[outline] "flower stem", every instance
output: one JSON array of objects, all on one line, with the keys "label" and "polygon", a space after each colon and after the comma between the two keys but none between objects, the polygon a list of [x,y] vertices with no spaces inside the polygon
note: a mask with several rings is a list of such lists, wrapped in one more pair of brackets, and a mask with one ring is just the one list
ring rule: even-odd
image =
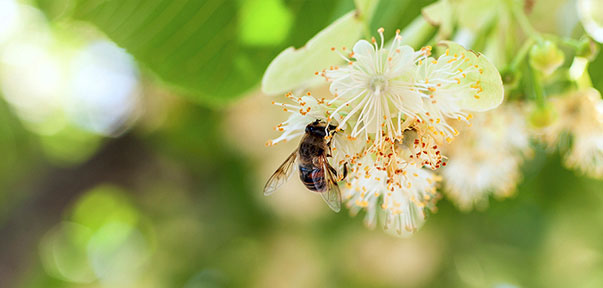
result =
[{"label": "flower stem", "polygon": [[516,55],[516,56],[512,61],[509,66],[509,70],[511,71],[515,71],[524,61],[533,44],[534,40],[535,39],[529,38],[530,39],[526,40]]},{"label": "flower stem", "polygon": [[507,0],[507,4],[509,7],[514,17],[515,17],[521,28],[527,36],[538,41],[542,40],[542,37],[539,32],[536,31],[530,23],[527,17],[523,11],[520,6],[516,5],[513,0]]},{"label": "flower stem", "polygon": [[535,69],[534,69],[530,67],[532,84],[535,98],[536,102],[539,107],[544,107],[546,100],[544,89],[543,89],[541,73]]}]

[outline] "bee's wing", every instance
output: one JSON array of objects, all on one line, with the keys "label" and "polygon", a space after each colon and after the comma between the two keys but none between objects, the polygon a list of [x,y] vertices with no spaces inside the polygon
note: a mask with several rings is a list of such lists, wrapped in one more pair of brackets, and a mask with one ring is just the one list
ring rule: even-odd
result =
[{"label": "bee's wing", "polygon": [[274,173],[269,179],[266,184],[264,188],[264,195],[269,195],[274,192],[288,180],[291,174],[294,169],[297,157],[297,150],[295,150],[283,163]]},{"label": "bee's wing", "polygon": [[326,191],[321,192],[320,194],[323,199],[326,203],[333,211],[338,212],[341,210],[341,201],[342,203],[341,193],[337,181],[336,182],[337,177],[333,173],[333,168],[329,164],[325,155],[321,157],[322,166],[324,173],[327,187]]}]

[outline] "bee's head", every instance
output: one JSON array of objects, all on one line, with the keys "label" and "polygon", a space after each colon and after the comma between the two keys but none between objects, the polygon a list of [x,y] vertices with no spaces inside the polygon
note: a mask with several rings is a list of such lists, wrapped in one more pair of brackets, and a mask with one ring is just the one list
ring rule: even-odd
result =
[{"label": "bee's head", "polygon": [[332,129],[330,129],[332,125],[327,126],[325,123],[319,120],[317,120],[312,123],[307,125],[305,131],[306,133],[321,137],[326,137],[327,135],[331,130]]},{"label": "bee's head", "polygon": [[327,125],[324,121],[320,120],[317,120],[307,125],[305,131],[307,133],[321,137],[326,137],[328,133],[330,135],[331,135],[336,131],[337,127],[336,125],[330,124]]}]

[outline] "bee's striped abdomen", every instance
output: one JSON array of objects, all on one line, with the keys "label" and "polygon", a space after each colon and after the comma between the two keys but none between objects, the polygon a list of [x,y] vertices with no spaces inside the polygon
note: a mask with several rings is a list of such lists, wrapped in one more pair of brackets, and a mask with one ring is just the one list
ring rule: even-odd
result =
[{"label": "bee's striped abdomen", "polygon": [[325,177],[324,170],[313,166],[309,166],[299,165],[300,178],[303,183],[309,190],[317,192],[324,192],[327,188],[327,183]]}]

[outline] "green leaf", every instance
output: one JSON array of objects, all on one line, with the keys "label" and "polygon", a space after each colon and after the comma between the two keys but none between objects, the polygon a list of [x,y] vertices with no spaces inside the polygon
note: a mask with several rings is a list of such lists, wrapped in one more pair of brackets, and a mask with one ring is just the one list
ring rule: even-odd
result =
[{"label": "green leaf", "polygon": [[152,72],[164,83],[178,92],[202,103],[220,105],[233,101],[258,84],[265,69],[271,60],[288,45],[305,42],[329,23],[353,7],[353,0],[317,1],[253,0],[238,1],[218,0],[62,0],[58,9],[52,0],[36,0],[46,13],[52,16],[61,15],[61,20],[71,18],[92,23],[121,47],[125,48],[146,70]]},{"label": "green leaf", "polygon": [[456,43],[449,41],[441,41],[440,45],[447,47],[449,49],[451,54],[464,54],[471,61],[468,63],[473,63],[479,66],[484,71],[477,76],[467,76],[469,81],[474,81],[479,80],[483,90],[480,94],[480,98],[469,97],[462,99],[460,105],[465,109],[473,111],[485,111],[493,109],[500,105],[502,103],[504,96],[504,89],[501,76],[495,66],[482,54],[467,50],[462,46]]},{"label": "green leaf", "polygon": [[375,35],[377,29],[383,27],[385,31],[384,35],[386,39],[393,40],[395,29],[402,29],[402,34],[403,42],[417,49],[424,45],[433,35],[435,31],[435,27],[425,22],[421,16],[422,8],[431,4],[434,0],[399,0],[393,1],[380,1],[375,9],[374,15],[378,15],[378,17],[372,17],[369,34]]},{"label": "green leaf", "polygon": [[356,41],[360,38],[363,27],[363,23],[357,15],[356,11],[351,11],[320,32],[301,48],[297,49],[290,47],[279,54],[268,67],[262,81],[262,92],[269,94],[275,94],[295,89],[309,84],[319,77],[314,76],[314,73],[330,66],[339,64],[343,62],[342,58],[336,53],[329,50],[333,47],[341,48],[343,46],[351,48]]}]

